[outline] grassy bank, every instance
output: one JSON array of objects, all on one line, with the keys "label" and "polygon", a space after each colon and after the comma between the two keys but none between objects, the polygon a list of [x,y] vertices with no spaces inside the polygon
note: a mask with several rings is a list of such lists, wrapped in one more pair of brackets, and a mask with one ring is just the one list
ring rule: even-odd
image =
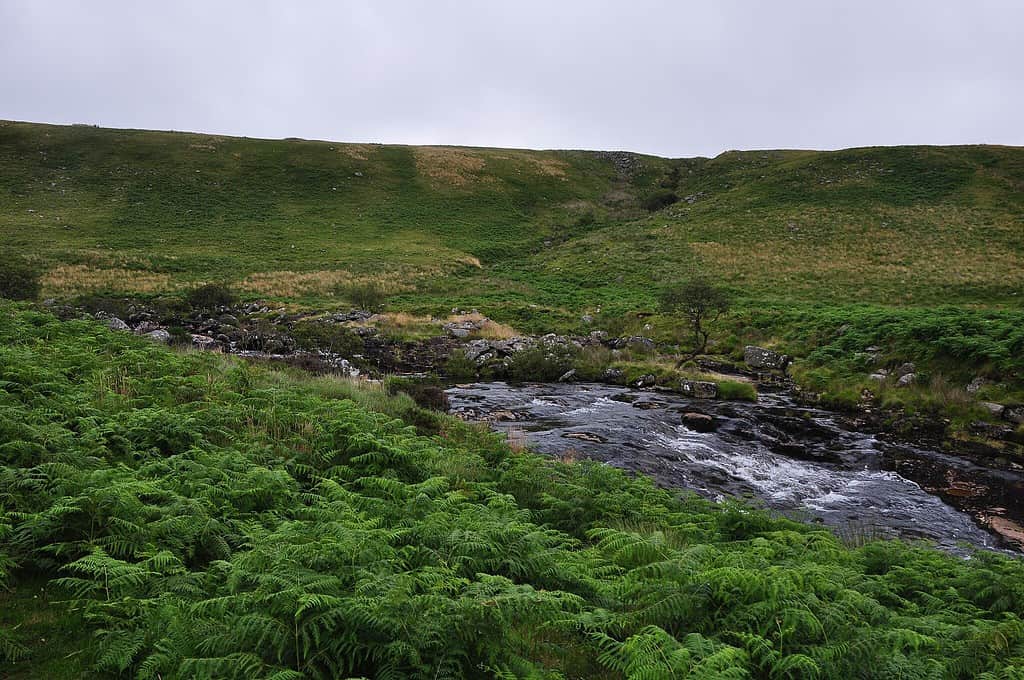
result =
[{"label": "grassy bank", "polygon": [[718,505],[656,489],[650,482],[595,463],[565,464],[510,450],[498,436],[445,417],[420,413],[410,400],[344,381],[275,373],[207,353],[177,354],[88,322],[60,322],[45,314],[5,304],[0,305],[0,643],[3,672],[11,678],[134,677],[332,678],[337,677],[689,677],[1010,678],[1024,664],[1024,568],[1019,561],[986,554],[967,561],[895,541],[849,548],[828,532],[733,503]]},{"label": "grassy bank", "polygon": [[[247,298],[317,309],[349,308],[353,290],[374,286],[396,319],[447,318],[453,308],[479,310],[504,328],[526,333],[607,331],[618,334],[642,333],[670,345],[686,337],[677,320],[658,315],[659,291],[697,272],[731,291],[735,310],[712,337],[715,353],[736,358],[747,343],[766,344],[798,357],[794,374],[808,387],[823,392],[826,403],[848,406],[870,388],[877,402],[940,414],[959,427],[989,416],[978,400],[1014,403],[1024,398],[1024,286],[1024,149],[992,146],[864,148],[833,152],[793,151],[729,152],[715,158],[666,159],[622,153],[405,146],[243,138],[0,122],[0,244],[6,252],[23,254],[42,269],[43,297],[69,298],[90,293],[176,294],[203,281],[224,281]],[[881,346],[883,363],[914,362],[922,373],[917,389],[880,389],[867,378],[877,367],[857,358],[871,345]],[[962,389],[976,376],[990,380],[984,392],[964,397]]]}]

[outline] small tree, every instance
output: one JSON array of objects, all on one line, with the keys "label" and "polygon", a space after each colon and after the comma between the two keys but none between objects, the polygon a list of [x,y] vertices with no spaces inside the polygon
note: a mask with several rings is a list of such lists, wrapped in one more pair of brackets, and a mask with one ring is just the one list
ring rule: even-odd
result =
[{"label": "small tree", "polygon": [[16,300],[33,300],[38,298],[41,287],[39,270],[25,259],[17,255],[10,254],[0,257],[0,297]]},{"label": "small tree", "polygon": [[727,293],[704,278],[696,277],[676,286],[666,289],[661,295],[661,307],[664,312],[684,315],[692,333],[693,339],[693,349],[690,354],[681,358],[677,365],[706,352],[710,332],[709,328],[729,309],[730,301]]}]

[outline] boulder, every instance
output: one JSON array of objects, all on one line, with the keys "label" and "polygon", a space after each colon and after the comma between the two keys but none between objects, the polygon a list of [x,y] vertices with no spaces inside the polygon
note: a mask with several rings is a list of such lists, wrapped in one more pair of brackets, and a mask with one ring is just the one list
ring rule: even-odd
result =
[{"label": "boulder", "polygon": [[219,317],[218,322],[222,325],[235,327],[239,326],[239,321],[237,317],[231,314],[224,314]]},{"label": "boulder", "polygon": [[130,329],[129,325],[118,317],[111,317],[107,320],[106,324],[111,330],[120,331],[129,331]]},{"label": "boulder", "polygon": [[652,374],[644,374],[639,377],[634,383],[635,387],[639,388],[643,388],[652,387],[656,385],[656,377]]},{"label": "boulder", "polygon": [[979,405],[987,410],[992,415],[997,418],[1002,417],[1006,407],[1004,405],[992,402],[983,402],[979,402]]},{"label": "boulder", "polygon": [[619,368],[607,368],[602,375],[602,381],[614,383],[620,383],[624,376],[623,370]]},{"label": "boulder", "polygon": [[1008,421],[1017,424],[1024,424],[1024,405],[1017,405],[1013,406],[1008,406],[1003,410],[1002,417]]},{"label": "boulder", "polygon": [[878,371],[870,374],[867,379],[878,382],[885,382],[888,377],[887,372]]},{"label": "boulder", "polygon": [[558,378],[558,382],[564,383],[569,382],[575,382],[577,378],[577,374],[576,369],[570,369]]},{"label": "boulder", "polygon": [[895,373],[898,377],[902,377],[911,374],[916,373],[916,365],[912,362],[906,362],[895,369]]},{"label": "boulder", "polygon": [[916,383],[917,379],[916,373],[911,372],[901,375],[897,381],[897,387],[907,387],[912,385]]},{"label": "boulder", "polygon": [[965,389],[970,394],[975,394],[981,390],[981,388],[988,384],[990,382],[987,379],[979,376],[972,379]]},{"label": "boulder", "polygon": [[756,369],[785,370],[792,359],[788,356],[772,350],[755,346],[746,346],[744,350],[744,360],[747,365]]},{"label": "boulder", "polygon": [[680,380],[680,390],[687,396],[700,399],[712,399],[718,397],[718,384],[708,381]]},{"label": "boulder", "polygon": [[219,347],[218,341],[210,336],[198,334],[191,334],[191,342],[194,347],[204,350],[211,350]]},{"label": "boulder", "polygon": [[705,433],[714,431],[717,427],[715,419],[711,416],[706,414],[694,412],[689,412],[682,414],[681,419],[683,425],[692,430],[699,432]]},{"label": "boulder", "polygon": [[167,345],[171,343],[172,337],[168,331],[164,329],[156,329],[144,334],[145,338],[151,341]]},{"label": "boulder", "polygon": [[631,349],[637,351],[652,352],[655,348],[655,342],[649,338],[642,336],[629,336],[616,339],[614,346],[617,349]]},{"label": "boulder", "polygon": [[563,437],[585,441],[593,443],[603,443],[607,441],[605,438],[595,434],[587,432],[570,432],[563,434]]}]

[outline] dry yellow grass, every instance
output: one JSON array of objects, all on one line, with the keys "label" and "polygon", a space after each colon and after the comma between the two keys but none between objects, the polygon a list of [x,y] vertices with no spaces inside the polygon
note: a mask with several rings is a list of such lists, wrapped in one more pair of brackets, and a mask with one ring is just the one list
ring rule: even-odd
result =
[{"label": "dry yellow grass", "polygon": [[472,334],[474,337],[497,340],[506,339],[520,335],[513,327],[492,320],[478,312],[450,316],[445,319],[449,322],[472,322],[480,324],[480,329]]},{"label": "dry yellow grass", "polygon": [[349,156],[357,160],[368,160],[370,155],[375,151],[375,145],[367,144],[344,144],[337,147],[338,152]]},{"label": "dry yellow grass", "polygon": [[478,173],[485,167],[486,161],[482,156],[464,149],[448,147],[428,147],[415,147],[413,151],[418,173],[430,179],[435,184],[462,186],[470,182],[475,182],[483,180]]},{"label": "dry yellow grass", "polygon": [[416,287],[409,280],[429,275],[426,271],[412,274],[398,271],[386,272],[370,275],[363,274],[359,275],[340,269],[299,272],[287,270],[255,273],[248,276],[239,284],[239,288],[245,291],[281,297],[292,297],[306,295],[327,295],[337,286],[343,284],[361,284],[372,283],[377,285],[385,295],[411,291]]},{"label": "dry yellow grass", "polygon": [[106,291],[115,291],[141,293],[158,293],[180,288],[182,284],[175,282],[168,274],[121,268],[97,268],[86,265],[60,265],[46,272],[41,279],[43,296],[70,296],[85,292]]}]

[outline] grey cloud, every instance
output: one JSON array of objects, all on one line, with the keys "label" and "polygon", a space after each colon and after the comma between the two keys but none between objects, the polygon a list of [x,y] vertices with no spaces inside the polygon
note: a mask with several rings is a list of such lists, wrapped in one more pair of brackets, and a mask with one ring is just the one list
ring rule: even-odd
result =
[{"label": "grey cloud", "polygon": [[0,2],[0,117],[32,121],[93,123],[107,126],[190,130],[254,136],[547,148],[616,148],[676,156],[717,153],[730,148],[823,148],[902,143],[1024,143],[1019,113],[1024,107],[1024,43],[1017,34],[1024,21],[1024,5],[1016,1],[823,3],[809,1],[605,2],[216,2]]}]

